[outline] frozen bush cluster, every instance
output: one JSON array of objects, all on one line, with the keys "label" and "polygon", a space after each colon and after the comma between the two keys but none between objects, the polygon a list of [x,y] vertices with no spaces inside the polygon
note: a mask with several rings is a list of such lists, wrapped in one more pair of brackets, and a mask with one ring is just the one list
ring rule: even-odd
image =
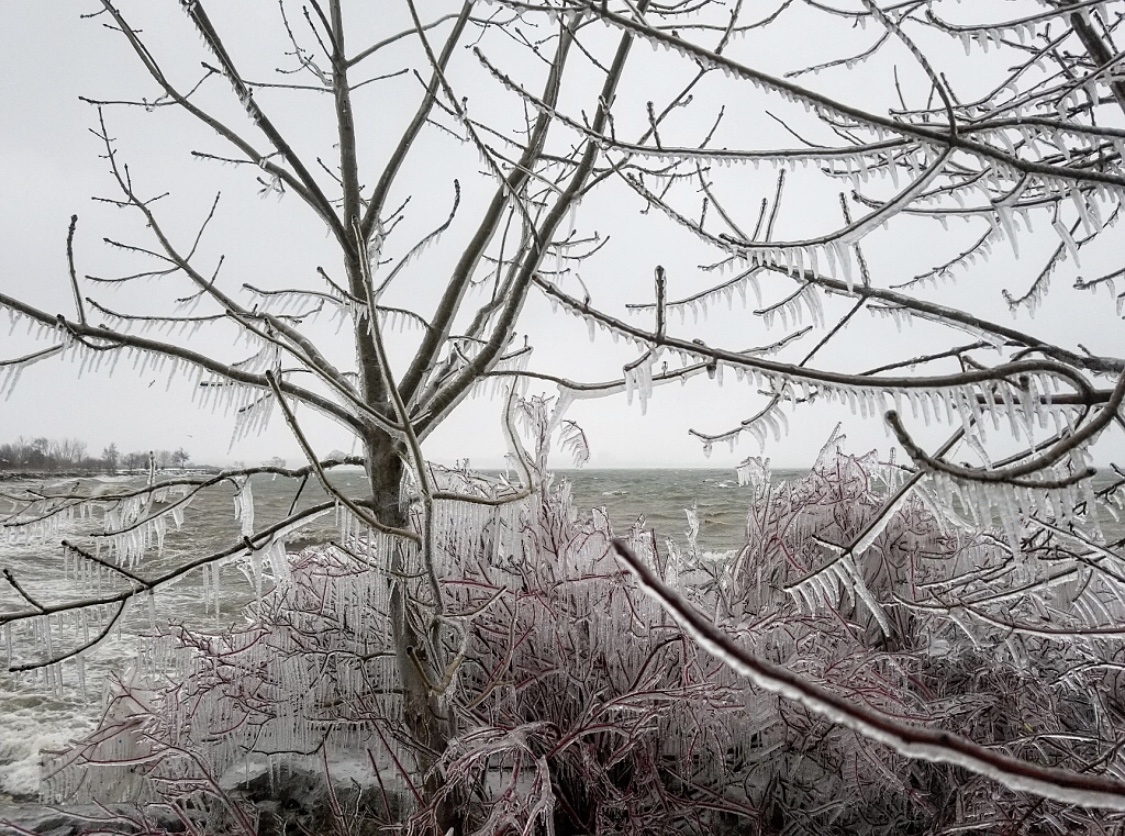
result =
[{"label": "frozen bush cluster", "polygon": [[[443,778],[430,793],[402,716],[401,684],[388,623],[389,588],[419,582],[389,573],[393,539],[350,524],[336,543],[307,549],[292,559],[290,575],[250,608],[244,628],[215,635],[174,625],[164,629],[130,676],[117,684],[98,733],[70,750],[49,756],[44,771],[46,794],[57,803],[91,798],[154,805],[204,832],[258,833],[284,812],[251,803],[254,780],[283,788],[289,774],[320,771],[332,801],[317,808],[317,827],[355,833],[395,824],[411,834],[431,833],[443,804],[462,811],[467,833],[933,833],[956,824],[998,830],[1032,817],[1047,834],[1090,830],[1096,819],[1087,811],[1012,792],[955,766],[908,760],[793,701],[757,690],[697,646],[633,581],[613,555],[610,524],[602,512],[579,518],[564,480],[516,504],[438,503],[435,534],[445,611],[440,637],[452,660],[443,681],[429,683],[454,735],[434,766]],[[1113,609],[1116,578],[1104,563],[1080,560],[1049,535],[1029,534],[1016,554],[998,532],[965,527],[931,495],[904,489],[902,471],[871,455],[852,456],[830,444],[807,477],[758,485],[747,515],[747,544],[726,563],[701,562],[634,526],[629,545],[670,586],[746,649],[850,700],[899,720],[942,728],[1034,763],[1121,777],[1122,694],[1117,680],[1119,635],[1086,622]],[[464,494],[487,494],[488,484],[462,471],[441,475]],[[849,571],[824,571],[845,558]],[[340,800],[344,784],[363,788]]]}]

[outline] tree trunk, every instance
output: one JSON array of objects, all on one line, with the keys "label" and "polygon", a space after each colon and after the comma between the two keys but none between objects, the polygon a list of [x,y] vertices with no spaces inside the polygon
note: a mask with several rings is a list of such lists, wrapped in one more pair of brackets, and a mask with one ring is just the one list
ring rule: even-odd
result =
[{"label": "tree trunk", "polygon": [[[417,767],[422,779],[424,798],[430,802],[442,788],[442,778],[433,768],[446,748],[454,730],[451,716],[443,712],[440,701],[431,684],[442,680],[446,662],[444,658],[431,658],[435,652],[441,654],[442,648],[435,642],[426,642],[424,632],[430,629],[431,615],[414,603],[402,578],[410,574],[409,550],[417,547],[403,541],[395,548],[389,569],[391,577],[390,615],[397,667],[403,690],[403,719],[410,737],[414,742]],[[402,482],[406,475],[401,446],[385,433],[376,430],[368,437],[366,458],[373,510],[380,521],[399,528],[409,528],[409,507],[402,495]],[[455,799],[448,797],[435,806],[438,833],[461,833],[462,829]]]}]

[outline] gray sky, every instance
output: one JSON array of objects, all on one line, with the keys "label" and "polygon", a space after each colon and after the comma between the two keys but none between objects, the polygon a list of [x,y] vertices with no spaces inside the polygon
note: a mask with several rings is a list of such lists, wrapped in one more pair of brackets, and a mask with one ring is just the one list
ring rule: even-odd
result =
[{"label": "gray sky", "polygon": [[[0,37],[4,65],[0,91],[0,288],[52,312],[74,315],[64,256],[69,215],[80,215],[76,247],[79,272],[112,277],[142,268],[146,262],[101,243],[104,238],[149,245],[135,214],[92,201],[91,196],[116,196],[95,136],[97,112],[78,95],[109,99],[152,98],[155,89],[123,39],[94,20],[79,20],[95,3],[6,3]],[[315,266],[334,270],[330,241],[295,196],[261,198],[252,171],[190,158],[191,149],[228,154],[230,149],[179,113],[118,107],[105,110],[109,127],[141,193],[171,193],[153,206],[182,244],[190,240],[218,190],[224,195],[200,253],[204,265],[226,255],[222,275],[229,288],[246,281],[268,287],[315,286]],[[0,440],[38,436],[83,438],[94,455],[112,441],[123,451],[185,447],[196,462],[257,461],[273,455],[301,459],[278,414],[265,432],[230,447],[232,420],[195,406],[189,386],[163,372],[139,372],[123,361],[112,376],[53,359],[28,369],[0,411]],[[721,389],[704,378],[659,389],[646,415],[620,397],[576,404],[568,415],[588,431],[594,467],[729,466],[759,450],[749,438],[706,459],[686,429],[722,432],[757,411],[763,401],[748,386],[728,380]],[[580,271],[596,302],[619,316],[626,301],[648,301],[655,264],[668,268],[674,298],[701,288],[708,277],[698,267],[716,259],[665,218],[649,214],[637,196],[613,183],[584,202],[576,220],[576,234],[611,236],[610,245]],[[426,307],[437,293],[433,279],[469,233],[472,209],[490,194],[470,155],[451,138],[435,131],[414,164],[412,212],[403,229],[427,230],[445,217],[451,203],[453,176],[463,178],[462,222],[412,268],[410,285],[399,289],[398,301]],[[635,356],[603,336],[591,344],[580,321],[553,313],[544,299],[531,298],[518,327],[535,347],[531,368],[584,380],[611,379]],[[751,91],[720,84],[700,91],[692,107],[668,122],[683,144],[699,141],[721,106],[729,110],[717,137],[729,147],[794,144],[783,128],[761,113],[765,100]],[[981,231],[979,226],[938,234],[936,227],[904,222],[864,246],[877,284],[893,284],[937,263]],[[862,314],[826,355],[826,366],[855,371],[960,342],[923,324],[901,336],[892,325]],[[988,267],[933,295],[1004,322],[1009,318],[1000,290],[1022,288],[1055,240],[1037,233],[1025,240],[1020,261],[998,251]],[[1017,326],[1096,351],[1120,353],[1119,324],[1111,305],[1092,306],[1064,294],[1074,277],[1064,273],[1056,280],[1057,302]],[[808,465],[837,420],[843,420],[855,451],[892,446],[878,421],[865,422],[830,407],[816,406],[791,413],[789,436],[766,450],[776,467]],[[470,400],[427,442],[427,455],[444,463],[468,456],[478,466],[496,465],[505,451],[498,421],[499,400]],[[180,84],[189,86],[206,54],[175,2],[121,4]],[[417,84],[403,77],[373,84],[356,100],[366,178],[371,182],[394,134],[382,126],[400,124],[412,110]],[[279,29],[275,4],[262,4],[264,18],[256,20],[249,4],[209,4],[216,23],[230,26],[229,45],[249,77],[260,78],[283,61],[270,53]],[[826,33],[820,43],[794,19],[769,38],[737,48],[776,73],[865,42],[861,33]],[[645,101],[665,95],[691,73],[685,61],[645,50],[619,97],[620,131],[643,126]],[[672,332],[737,349],[774,342],[786,332],[778,325],[768,330],[736,300],[733,312],[713,308],[709,324],[671,318]],[[839,222],[835,194],[815,185],[813,174],[795,172],[779,220],[779,237],[823,232]],[[279,116],[300,147],[331,154],[329,101],[305,96]],[[511,99],[465,57],[451,77],[473,114],[510,113]],[[892,89],[888,66],[814,80],[822,89],[875,102]],[[169,289],[150,281],[140,287],[99,289],[93,295],[112,309],[149,310],[188,290],[183,282]],[[760,199],[769,194],[774,172],[732,174],[725,195],[751,228]],[[351,446],[345,434],[326,422],[304,415],[322,453]],[[573,116],[589,110],[592,73],[580,69],[577,85],[563,97]],[[10,357],[36,345],[21,329],[9,337],[6,317],[0,314],[0,357]],[[974,85],[972,66],[952,54],[947,69],[955,83]],[[353,50],[402,27],[381,20],[381,30],[353,36]],[[329,326],[314,331],[335,352],[347,345]],[[220,112],[252,135],[228,94]],[[228,337],[207,337],[223,356],[238,357]],[[494,33],[484,44],[499,61],[508,57]],[[1122,457],[1121,442],[1100,447],[1097,458]],[[811,347],[812,336],[783,357],[792,360]],[[765,286],[767,299],[781,298],[790,288]],[[827,304],[828,322],[848,306]],[[921,437],[936,442],[946,431],[934,429]],[[212,82],[216,103],[228,91]]]}]

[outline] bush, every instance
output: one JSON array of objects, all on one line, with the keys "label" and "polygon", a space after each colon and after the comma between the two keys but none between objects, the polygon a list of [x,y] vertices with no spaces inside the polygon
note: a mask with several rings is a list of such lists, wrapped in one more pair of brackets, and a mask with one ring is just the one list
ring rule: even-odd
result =
[{"label": "bush", "polygon": [[[97,735],[47,762],[45,791],[56,802],[88,797],[154,805],[207,832],[281,832],[300,825],[317,832],[360,833],[401,825],[411,834],[433,833],[441,808],[459,810],[465,834],[554,833],[935,833],[959,825],[1010,833],[1033,821],[1041,833],[1067,833],[1115,820],[1005,790],[957,767],[907,760],[795,703],[759,691],[702,651],[635,585],[612,555],[610,524],[599,510],[579,520],[564,480],[517,504],[440,503],[436,516],[445,612],[436,640],[446,642],[452,662],[442,682],[428,682],[455,736],[436,761],[440,791],[428,794],[402,717],[401,676],[395,662],[388,617],[391,584],[424,594],[408,553],[404,578],[390,577],[392,550],[405,548],[383,535],[344,525],[337,543],[304,549],[249,612],[243,628],[215,635],[172,624],[156,639],[130,679],[121,681]],[[849,698],[905,720],[941,727],[1038,763],[1120,774],[1123,705],[1116,679],[1118,636],[1082,630],[1115,591],[1115,575],[1088,561],[1083,572],[1054,536],[1024,532],[1019,560],[1000,531],[967,525],[950,501],[915,486],[902,493],[904,472],[873,455],[849,456],[831,442],[807,477],[776,483],[760,472],[748,513],[746,545],[728,561],[705,561],[635,525],[628,542],[670,584],[743,646]],[[443,472],[440,479],[463,493],[488,494],[488,483],[462,472]],[[870,547],[839,553],[867,530]]]}]

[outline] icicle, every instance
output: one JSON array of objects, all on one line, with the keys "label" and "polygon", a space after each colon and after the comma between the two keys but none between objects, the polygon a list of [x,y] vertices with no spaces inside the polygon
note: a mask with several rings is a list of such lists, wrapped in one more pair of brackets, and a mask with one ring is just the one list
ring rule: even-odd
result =
[{"label": "icicle", "polygon": [[846,242],[838,240],[832,242],[832,248],[836,250],[837,258],[840,264],[848,291],[851,292],[853,288],[852,266],[850,256]]},{"label": "icicle", "polygon": [[234,498],[235,518],[241,522],[241,534],[245,537],[254,534],[254,500],[250,479],[246,477]]},{"label": "icicle", "polygon": [[269,563],[275,584],[286,582],[290,579],[289,563],[284,541],[280,540],[274,540],[270,545],[266,553],[266,556]]}]

